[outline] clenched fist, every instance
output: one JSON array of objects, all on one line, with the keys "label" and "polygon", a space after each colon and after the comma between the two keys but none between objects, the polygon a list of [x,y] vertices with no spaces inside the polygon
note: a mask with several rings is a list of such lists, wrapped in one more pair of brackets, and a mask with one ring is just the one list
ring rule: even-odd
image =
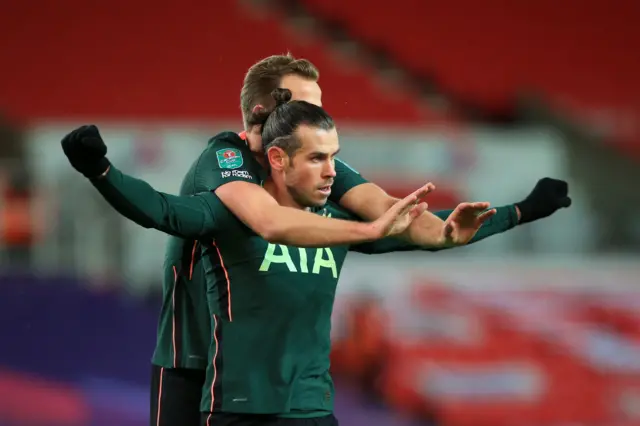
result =
[{"label": "clenched fist", "polygon": [[62,148],[69,161],[74,168],[88,178],[95,178],[103,174],[109,168],[110,162],[106,157],[107,147],[100,135],[98,128],[94,125],[84,125],[74,130],[65,136],[61,142]]}]

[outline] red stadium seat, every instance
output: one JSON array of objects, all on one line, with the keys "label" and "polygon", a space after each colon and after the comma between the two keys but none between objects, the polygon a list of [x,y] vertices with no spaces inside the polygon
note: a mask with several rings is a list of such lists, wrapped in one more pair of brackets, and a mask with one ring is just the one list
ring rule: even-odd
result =
[{"label": "red stadium seat", "polygon": [[499,110],[512,103],[521,91],[534,91],[541,94],[550,102],[591,123],[601,122],[622,143],[631,141],[640,142],[640,81],[637,77],[640,73],[640,33],[637,23],[640,18],[640,3],[633,0],[620,0],[613,3],[597,0],[513,2],[459,0],[455,2],[403,0],[394,3],[359,0],[303,0],[314,13],[343,23],[355,38],[385,48],[406,68],[434,77],[448,93],[455,94],[490,108]]},{"label": "red stadium seat", "polygon": [[37,14],[29,4],[12,0],[4,3],[0,23],[0,43],[4,66],[0,72],[0,107],[15,117],[29,120],[49,118],[94,119],[232,120],[240,125],[239,94],[243,76],[249,66],[263,57],[289,50],[297,56],[311,59],[320,69],[325,101],[329,111],[343,122],[422,123],[425,118],[424,112],[409,94],[391,95],[378,84],[371,71],[334,54],[322,41],[306,40],[288,29],[277,16],[255,16],[234,0],[198,1],[183,5],[165,0],[157,1],[90,3],[73,0],[39,4]]}]

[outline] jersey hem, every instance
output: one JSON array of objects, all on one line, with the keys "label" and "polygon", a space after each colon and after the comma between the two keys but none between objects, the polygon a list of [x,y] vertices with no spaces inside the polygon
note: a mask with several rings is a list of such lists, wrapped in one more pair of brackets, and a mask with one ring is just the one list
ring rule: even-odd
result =
[{"label": "jersey hem", "polygon": [[199,362],[201,361],[189,361],[177,363],[175,365],[171,362],[162,362],[155,359],[152,359],[151,363],[156,366],[165,368],[169,369],[176,368],[181,368],[199,370],[206,370],[208,363],[205,361]]}]

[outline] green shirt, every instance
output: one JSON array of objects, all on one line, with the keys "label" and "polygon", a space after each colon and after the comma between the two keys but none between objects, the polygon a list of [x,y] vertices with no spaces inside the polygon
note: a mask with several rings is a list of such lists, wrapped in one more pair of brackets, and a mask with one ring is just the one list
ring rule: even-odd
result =
[{"label": "green shirt", "polygon": [[[214,212],[219,206],[220,201],[212,191],[227,182],[242,180],[259,184],[265,173],[236,133],[224,132],[211,139],[208,145],[184,178],[180,196],[170,195],[156,191],[144,181],[125,175],[113,166],[105,178],[91,181],[109,203],[123,215],[144,227],[157,229],[174,236],[168,241],[165,259],[163,290],[163,303],[159,322],[157,343],[152,362],[160,366],[205,369],[207,365],[209,343],[211,339],[210,313],[205,300],[206,288],[206,279],[216,279],[211,275],[205,278],[198,244],[209,244],[218,226]],[[517,218],[514,206],[506,206],[497,208],[498,213],[484,224],[471,243],[505,231],[516,225]],[[367,181],[345,163],[336,161],[337,176],[332,191],[332,200],[337,201],[350,189]],[[413,250],[419,248],[395,239],[386,239],[360,247],[372,253]],[[452,211],[443,211],[435,213],[444,220]]]},{"label": "green shirt", "polygon": [[[163,301],[159,320],[157,342],[152,360],[154,364],[168,368],[188,368],[205,369],[207,365],[207,353],[211,337],[210,316],[206,305],[204,272],[200,260],[201,250],[196,238],[210,233],[215,225],[204,201],[187,203],[179,202],[187,196],[212,191],[228,182],[241,181],[260,184],[264,176],[264,172],[243,140],[234,132],[223,132],[210,139],[206,148],[190,168],[183,180],[180,190],[180,198],[173,198],[156,192],[142,182],[121,174],[113,167],[108,179],[92,181],[110,203],[121,213],[144,227],[159,229],[172,235],[166,245],[163,275]],[[350,189],[367,181],[351,167],[338,160],[336,164],[336,175],[330,199],[337,201]],[[163,211],[170,211],[173,217],[181,217],[186,214],[189,220],[166,223],[156,220]],[[121,185],[130,185],[132,198],[128,200],[126,191],[121,192],[110,184],[119,179]],[[143,191],[136,190],[142,185]]]},{"label": "green shirt", "polygon": [[294,410],[304,412],[331,412],[333,407],[333,386],[329,375],[330,321],[337,282],[348,248],[344,246],[312,249],[299,248],[270,243],[255,234],[220,203],[214,209],[218,228],[211,244],[204,245],[203,260],[207,277],[207,297],[212,315],[213,338],[209,354],[210,358],[201,410],[205,412],[211,411],[283,414]]},{"label": "green shirt", "polygon": [[[214,332],[209,353],[210,360],[200,411],[269,414],[292,417],[323,416],[333,411],[334,387],[329,373],[331,340],[331,318],[338,279],[349,250],[370,254],[401,249],[418,249],[394,238],[389,238],[364,244],[311,249],[268,243],[236,218],[222,203],[211,205],[218,226],[212,243],[204,245],[203,260],[207,277],[207,294]],[[358,220],[331,202],[314,212],[339,219]]]}]

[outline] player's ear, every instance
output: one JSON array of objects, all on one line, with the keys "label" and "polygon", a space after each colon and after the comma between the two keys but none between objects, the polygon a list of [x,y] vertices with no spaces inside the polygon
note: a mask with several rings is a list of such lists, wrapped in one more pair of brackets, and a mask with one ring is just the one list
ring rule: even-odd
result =
[{"label": "player's ear", "polygon": [[280,148],[275,146],[271,146],[267,152],[267,156],[271,169],[276,170],[282,170],[287,166],[288,157],[285,152]]}]

